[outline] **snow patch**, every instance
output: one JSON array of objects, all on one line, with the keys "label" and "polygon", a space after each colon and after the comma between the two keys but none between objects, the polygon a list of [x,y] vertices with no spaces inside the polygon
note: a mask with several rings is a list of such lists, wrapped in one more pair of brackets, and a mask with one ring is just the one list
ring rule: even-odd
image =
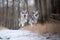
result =
[{"label": "snow patch", "polygon": [[60,40],[59,35],[52,35],[51,37],[41,36],[42,35],[38,36],[38,34],[34,33],[30,32],[32,31],[22,30],[3,30],[1,31],[0,32],[0,40]]}]

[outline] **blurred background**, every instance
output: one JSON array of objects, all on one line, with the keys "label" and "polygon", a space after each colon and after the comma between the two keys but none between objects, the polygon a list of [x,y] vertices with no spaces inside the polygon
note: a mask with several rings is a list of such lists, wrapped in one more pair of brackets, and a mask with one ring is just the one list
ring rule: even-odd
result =
[{"label": "blurred background", "polygon": [[20,12],[24,10],[27,10],[28,13],[32,12],[33,10],[37,10],[39,14],[39,18],[38,22],[42,24],[46,22],[46,21],[49,22],[53,23],[51,22],[55,23],[60,24],[60,0],[0,0],[0,25],[1,25],[10,29],[16,29],[20,28],[18,24],[19,24],[19,21],[18,20],[20,16]]}]

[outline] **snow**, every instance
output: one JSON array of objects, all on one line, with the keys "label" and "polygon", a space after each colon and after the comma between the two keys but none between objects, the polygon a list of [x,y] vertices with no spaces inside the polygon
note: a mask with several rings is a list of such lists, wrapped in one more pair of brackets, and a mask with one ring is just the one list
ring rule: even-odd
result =
[{"label": "snow", "polygon": [[0,31],[0,40],[58,40],[60,39],[58,36],[60,35],[54,35],[52,36],[48,39],[47,38],[47,37],[40,35],[40,36],[37,34],[27,30],[4,30]]}]

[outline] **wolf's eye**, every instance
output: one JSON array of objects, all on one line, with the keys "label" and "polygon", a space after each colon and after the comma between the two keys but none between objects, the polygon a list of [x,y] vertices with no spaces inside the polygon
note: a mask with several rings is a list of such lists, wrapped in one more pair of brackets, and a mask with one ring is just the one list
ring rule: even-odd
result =
[{"label": "wolf's eye", "polygon": [[24,14],[24,12],[21,13]]},{"label": "wolf's eye", "polygon": [[1,36],[0,39],[2,39]]},{"label": "wolf's eye", "polygon": [[35,14],[33,11],[32,14]]},{"label": "wolf's eye", "polygon": [[34,15],[37,16],[39,14]]}]

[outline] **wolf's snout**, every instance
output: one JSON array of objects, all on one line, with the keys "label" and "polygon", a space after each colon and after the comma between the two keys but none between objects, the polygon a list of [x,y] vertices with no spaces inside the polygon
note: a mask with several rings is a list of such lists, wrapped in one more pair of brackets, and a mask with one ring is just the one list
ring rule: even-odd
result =
[{"label": "wolf's snout", "polygon": [[38,14],[34,15],[37,16],[38,16]]},{"label": "wolf's snout", "polygon": [[23,16],[26,17],[26,15]]}]

